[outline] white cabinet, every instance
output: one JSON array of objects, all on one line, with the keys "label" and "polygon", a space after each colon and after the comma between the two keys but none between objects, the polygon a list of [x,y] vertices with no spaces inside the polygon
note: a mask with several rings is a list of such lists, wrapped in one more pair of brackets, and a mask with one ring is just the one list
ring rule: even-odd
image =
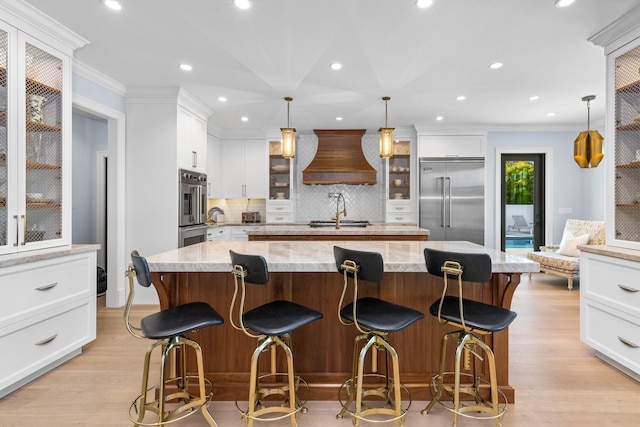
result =
[{"label": "white cabinet", "polygon": [[266,223],[289,223],[294,222],[293,207],[293,202],[290,200],[268,200],[266,206]]},{"label": "white cabinet", "polygon": [[220,241],[226,241],[230,240],[231,233],[230,232],[230,227],[222,226],[215,226],[217,227],[212,227],[208,229],[207,234],[207,241],[213,242]]},{"label": "white cabinet", "polygon": [[[67,40],[69,35],[63,30],[59,39],[43,37],[40,33],[38,38],[31,37],[28,33],[11,25],[14,16],[9,5],[0,5],[0,100],[0,254],[64,245],[71,243],[70,168],[71,114],[71,57],[74,49],[82,45]],[[15,19],[22,25],[22,19]]]},{"label": "white cabinet", "polygon": [[580,258],[580,332],[581,340],[595,349],[598,356],[640,381],[640,261],[632,261],[628,259],[633,251],[609,247],[610,256],[582,251]]},{"label": "white cabinet", "polygon": [[177,112],[178,152],[180,167],[206,173],[207,171],[207,126],[205,120],[183,107],[179,106]]},{"label": "white cabinet", "polygon": [[0,268],[0,346],[11,351],[5,351],[0,369],[0,398],[81,352],[83,346],[96,338],[96,253],[94,249],[89,251]]},{"label": "white cabinet", "polygon": [[223,187],[222,196],[225,198],[256,198],[267,199],[268,163],[268,152],[265,140],[223,140],[222,145],[222,154],[224,161],[222,165],[223,177]]},{"label": "white cabinet", "polygon": [[208,134],[207,137],[207,181],[208,186],[207,193],[208,198],[222,198],[223,178],[222,166],[223,162],[222,155],[222,143],[219,139],[212,135]]},{"label": "white cabinet", "polygon": [[478,134],[476,135],[420,135],[418,141],[418,158],[439,158],[448,157],[485,158],[485,135]]}]

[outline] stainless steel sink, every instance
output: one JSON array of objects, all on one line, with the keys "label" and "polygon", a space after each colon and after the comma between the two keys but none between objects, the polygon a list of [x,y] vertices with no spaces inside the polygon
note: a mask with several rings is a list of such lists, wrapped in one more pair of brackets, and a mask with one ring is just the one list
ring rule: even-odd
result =
[{"label": "stainless steel sink", "polygon": [[[364,228],[372,224],[366,220],[340,220],[340,227],[360,227]],[[324,227],[335,227],[336,224],[335,221],[329,220],[311,220],[308,225],[313,228]]]}]

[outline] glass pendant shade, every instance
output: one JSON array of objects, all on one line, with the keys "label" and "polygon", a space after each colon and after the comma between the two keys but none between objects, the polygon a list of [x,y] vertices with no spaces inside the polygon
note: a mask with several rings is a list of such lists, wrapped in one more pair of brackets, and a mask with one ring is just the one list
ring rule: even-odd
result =
[{"label": "glass pendant shade", "polygon": [[394,128],[385,128],[379,128],[380,136],[380,157],[384,158],[388,158],[392,157],[393,153],[393,132]]},{"label": "glass pendant shade", "polygon": [[393,156],[393,132],[394,128],[387,127],[387,104],[391,97],[386,96],[381,98],[385,103],[385,126],[379,129],[380,135],[380,158],[389,158]]},{"label": "glass pendant shade", "polygon": [[282,136],[282,156],[285,158],[295,158],[295,134],[296,130],[293,128],[281,128]]},{"label": "glass pendant shade", "polygon": [[284,99],[287,103],[287,128],[281,128],[282,136],[282,156],[285,158],[290,159],[295,157],[295,135],[296,129],[290,127],[289,123],[290,113],[290,103],[293,99],[290,97],[285,97]]}]

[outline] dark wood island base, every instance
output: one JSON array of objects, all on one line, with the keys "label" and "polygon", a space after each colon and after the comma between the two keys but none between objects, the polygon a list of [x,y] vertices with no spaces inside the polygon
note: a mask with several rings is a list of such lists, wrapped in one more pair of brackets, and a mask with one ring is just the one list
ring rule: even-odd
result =
[{"label": "dark wood island base", "polygon": [[[324,319],[301,328],[292,334],[295,371],[310,385],[310,400],[336,400],[340,386],[350,375],[355,329],[340,324],[337,318],[337,306],[342,288],[342,276],[336,272],[271,272],[268,286],[254,288],[247,296],[246,310],[278,298],[290,300],[322,312]],[[228,310],[234,290],[234,282],[230,272],[183,272],[161,271],[157,269],[151,275],[163,309],[192,301],[206,301],[225,317],[225,324],[219,327],[200,330],[190,335],[203,347],[206,376],[213,382],[213,399],[218,400],[246,400],[251,355],[255,347],[254,341],[232,327],[228,319]],[[402,383],[409,389],[413,400],[431,400],[430,380],[438,371],[440,341],[443,334],[453,328],[441,325],[427,311],[432,302],[440,297],[442,286],[441,281],[424,272],[387,272],[381,284],[362,282],[360,286],[361,296],[373,296],[410,307],[425,313],[425,318],[398,333],[390,335],[389,340],[399,354]],[[467,286],[465,296],[509,309],[516,288],[520,281],[520,273],[494,273],[490,282]],[[509,383],[509,334],[507,330],[485,338],[496,356],[498,385],[510,403],[515,401],[515,392]],[[483,363],[482,373],[488,369]],[[452,365],[453,354],[448,362]]]}]

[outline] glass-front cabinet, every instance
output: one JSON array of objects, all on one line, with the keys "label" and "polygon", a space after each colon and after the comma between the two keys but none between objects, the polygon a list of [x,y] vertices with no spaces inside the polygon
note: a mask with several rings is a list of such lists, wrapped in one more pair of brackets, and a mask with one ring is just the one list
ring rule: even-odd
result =
[{"label": "glass-front cabinet", "polygon": [[613,196],[614,200],[610,207],[613,211],[613,221],[612,238],[624,246],[640,245],[640,47],[636,47],[613,58],[614,106],[614,122],[613,127],[614,141],[611,141],[613,150]]},{"label": "glass-front cabinet", "polygon": [[68,172],[66,143],[70,129],[68,129],[70,104],[68,98],[70,90],[69,57],[12,28],[0,26],[0,253],[6,253],[61,245],[70,243],[68,202],[70,185]]},{"label": "glass-front cabinet", "polygon": [[393,142],[393,156],[388,159],[387,176],[387,186],[386,190],[387,194],[385,221],[389,223],[416,223],[415,204],[412,200],[412,164],[412,140],[399,139]]},{"label": "glass-front cabinet", "polygon": [[280,141],[269,141],[269,199],[276,200],[289,200],[291,195],[291,176],[290,159],[284,158],[282,155],[282,150]]}]

